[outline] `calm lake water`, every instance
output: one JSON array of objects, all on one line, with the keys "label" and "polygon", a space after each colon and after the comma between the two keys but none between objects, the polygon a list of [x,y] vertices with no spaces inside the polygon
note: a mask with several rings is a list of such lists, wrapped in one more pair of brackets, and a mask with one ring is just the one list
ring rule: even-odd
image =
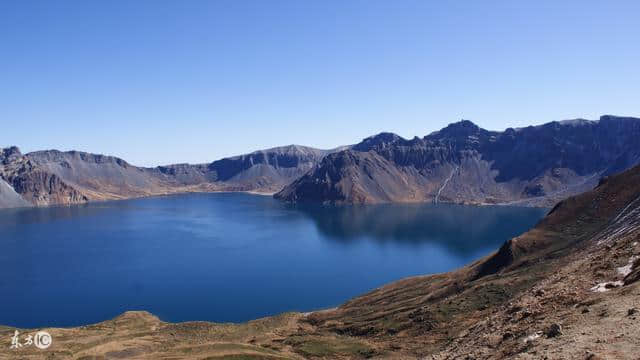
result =
[{"label": "calm lake water", "polygon": [[23,327],[70,326],[99,322],[116,316],[127,310],[147,310],[168,321],[205,320],[219,322],[238,322],[288,311],[307,311],[336,306],[349,299],[386,283],[408,276],[449,271],[489,253],[507,239],[526,231],[544,215],[544,209],[421,204],[331,207],[286,205],[269,197],[236,193],[192,194],[100,203],[79,206],[5,210],[0,211],[0,324]]}]

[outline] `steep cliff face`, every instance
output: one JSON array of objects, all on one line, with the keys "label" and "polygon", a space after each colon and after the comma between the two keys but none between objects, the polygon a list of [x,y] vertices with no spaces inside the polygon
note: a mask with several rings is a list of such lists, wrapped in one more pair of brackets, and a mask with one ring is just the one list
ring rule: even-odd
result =
[{"label": "steep cliff face", "polygon": [[28,153],[26,157],[41,168],[57,176],[67,183],[83,191],[90,200],[96,200],[117,199],[169,193],[174,184],[167,178],[160,176],[158,172],[151,169],[136,167],[119,158],[76,151],[62,152],[53,150]]},{"label": "steep cliff face", "polygon": [[211,177],[218,181],[250,188],[257,184],[260,189],[271,192],[279,191],[285,186],[308,171],[332,150],[322,150],[296,145],[287,146],[258,151],[244,155],[219,160],[212,163],[207,167]]},{"label": "steep cliff face", "polygon": [[66,204],[73,204],[85,202],[89,199],[81,192],[55,174],[40,166],[35,162],[20,153],[21,152],[15,147],[0,150],[0,178],[3,182],[4,201],[0,202],[0,207],[17,207],[35,205]]},{"label": "steep cliff face", "polygon": [[249,154],[220,160],[207,164],[177,164],[150,168],[136,167],[119,158],[76,151],[61,152],[56,150],[38,151],[24,155],[15,147],[0,150],[0,175],[6,185],[0,184],[0,208],[30,205],[69,204],[95,200],[107,200],[196,191],[252,191],[273,193],[280,190],[286,185],[309,170],[331,151],[293,145],[259,151]]},{"label": "steep cliff face", "polygon": [[284,188],[275,197],[291,201],[302,201],[344,203],[350,202],[357,203],[392,202],[397,201],[422,201],[435,187],[422,176],[417,169],[409,167],[403,169],[377,152],[342,151],[328,156],[314,169]]},{"label": "steep cliff face", "polygon": [[640,119],[609,116],[602,116],[599,121],[577,120],[549,123],[539,126],[507,130],[503,132],[487,131],[466,120],[456,123],[422,138],[404,139],[394,134],[384,133],[368,138],[343,153],[328,156],[312,171],[283,189],[276,197],[288,201],[304,201],[350,203],[361,203],[426,201],[468,203],[513,203],[549,206],[561,199],[594,187],[600,177],[624,170],[640,162],[640,142],[635,140],[640,136]]},{"label": "steep cliff face", "polygon": [[506,203],[539,206],[551,206],[561,199],[593,188],[601,177],[622,171],[640,162],[640,119],[604,116],[597,121],[572,120],[497,132],[484,130],[469,121],[461,121],[422,138],[404,139],[394,134],[384,133],[366,139],[357,145],[331,150],[321,150],[295,145],[264,150],[203,164],[179,164],[148,168],[136,167],[119,158],[74,151],[64,152],[52,150],[35,152],[23,155],[14,147],[0,151],[0,177],[6,183],[1,186],[0,207],[18,206],[21,199],[33,205],[65,204],[96,200],[116,199],[194,191],[252,191],[276,194],[277,198],[294,202],[360,203],[405,202]]},{"label": "steep cliff face", "polygon": [[4,166],[14,161],[16,157],[20,157],[22,156],[17,147],[10,147],[12,148],[0,149],[0,208],[6,208],[30,206],[28,202],[22,198],[4,178]]},{"label": "steep cliff face", "polygon": [[184,185],[214,184],[222,190],[256,191],[270,193],[278,191],[288,184],[308,171],[321,161],[321,159],[335,150],[322,150],[296,145],[290,145],[258,151],[243,155],[221,159],[208,164],[191,165],[187,164],[179,164],[159,167],[155,169],[170,179]]}]

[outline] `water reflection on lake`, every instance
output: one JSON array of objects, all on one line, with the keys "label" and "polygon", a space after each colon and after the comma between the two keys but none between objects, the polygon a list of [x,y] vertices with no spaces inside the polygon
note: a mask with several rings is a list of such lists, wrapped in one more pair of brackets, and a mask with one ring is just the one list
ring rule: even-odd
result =
[{"label": "water reflection on lake", "polygon": [[0,210],[0,271],[0,324],[24,327],[67,326],[98,322],[115,316],[126,310],[145,309],[169,321],[203,320],[216,321],[242,321],[286,311],[304,311],[335,306],[352,297],[402,277],[451,270],[489,253],[506,240],[533,226],[545,213],[544,209],[420,204],[396,204],[369,206],[343,206],[287,205],[268,197],[243,194],[187,194],[181,195],[63,207]]}]

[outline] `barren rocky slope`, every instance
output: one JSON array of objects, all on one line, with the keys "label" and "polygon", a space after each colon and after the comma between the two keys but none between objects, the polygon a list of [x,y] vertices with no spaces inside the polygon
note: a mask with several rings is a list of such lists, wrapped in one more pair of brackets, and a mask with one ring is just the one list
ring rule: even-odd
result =
[{"label": "barren rocky slope", "polygon": [[[116,319],[93,325],[69,329],[46,329],[54,338],[53,344],[47,351],[31,347],[9,350],[9,341],[16,328],[0,327],[0,337],[7,340],[6,346],[0,347],[0,358],[121,359],[356,359],[360,358],[407,359],[637,359],[640,349],[640,166],[622,173],[603,179],[594,190],[561,202],[533,229],[507,242],[495,253],[453,272],[405,279],[374,290],[333,309],[306,314],[285,314],[241,324],[218,324],[202,322],[166,323],[145,312],[126,313]],[[28,334],[35,330],[18,329],[21,333]]]},{"label": "barren rocky slope", "polygon": [[[12,200],[0,203],[0,207],[8,207],[12,205],[20,206],[26,202],[30,205],[70,204],[88,201],[88,197],[64,181],[57,175],[46,170],[27,157],[23,156],[15,146],[7,149],[0,149],[0,177],[9,187],[5,192],[11,194]],[[19,194],[23,201],[16,202],[14,194]]]},{"label": "barren rocky slope", "polygon": [[422,138],[407,140],[391,133],[383,133],[366,139],[357,145],[330,150],[321,150],[294,145],[270,149],[220,160],[207,164],[177,164],[152,168],[136,167],[119,158],[74,151],[40,151],[23,155],[14,147],[0,150],[0,208],[31,205],[70,204],[94,200],[118,199],[192,191],[251,191],[276,194],[277,198],[292,202],[359,203],[428,201],[483,204],[492,203],[534,206],[551,206],[561,199],[593,188],[600,177],[626,169],[640,163],[640,119],[604,116],[598,121],[574,120],[495,132],[484,130],[469,121],[461,121]]},{"label": "barren rocky slope", "polygon": [[18,193],[16,193],[12,186],[5,182],[4,180],[0,179],[0,204],[3,204],[3,207],[25,207],[31,205],[27,201],[22,198]]},{"label": "barren rocky slope", "polygon": [[71,204],[95,200],[108,200],[193,191],[252,191],[270,193],[277,191],[309,170],[331,151],[292,145],[257,152],[198,165],[180,164],[150,168],[136,167],[119,158],[75,151],[63,152],[53,150],[32,152],[24,155],[15,147],[0,149],[0,207],[16,207],[34,205]]},{"label": "barren rocky slope", "polygon": [[317,167],[279,192],[275,197],[292,202],[365,203],[434,201],[464,203],[508,203],[539,206],[551,206],[561,199],[593,188],[600,177],[621,171],[640,163],[640,119],[610,116],[602,116],[598,121],[572,120],[498,132],[484,130],[469,121],[464,120],[424,137],[407,140],[390,133],[384,133],[368,138],[349,149],[326,157]]},{"label": "barren rocky slope", "polygon": [[328,154],[341,149],[323,150],[297,145],[280,147],[258,151],[248,154],[218,160],[206,165],[194,165],[182,164],[157,167],[160,172],[173,178],[180,183],[192,185],[201,183],[212,182],[224,183],[226,187],[241,190],[253,190],[263,192],[275,192],[280,190],[285,186],[308,171]]}]

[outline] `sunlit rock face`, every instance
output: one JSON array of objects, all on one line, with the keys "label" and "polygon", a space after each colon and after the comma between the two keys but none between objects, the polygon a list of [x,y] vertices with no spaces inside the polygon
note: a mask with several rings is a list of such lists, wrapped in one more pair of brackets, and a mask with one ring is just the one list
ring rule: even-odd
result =
[{"label": "sunlit rock face", "polygon": [[203,164],[178,164],[147,168],[135,166],[120,158],[76,151],[40,151],[24,154],[16,147],[0,149],[0,207],[81,203],[94,200],[109,200],[183,192],[222,191],[250,191],[276,194],[277,198],[293,202],[349,203],[410,202],[430,201],[481,204],[506,203],[533,206],[551,206],[559,200],[592,189],[602,177],[625,170],[640,162],[640,119],[606,115],[595,121],[577,119],[497,132],[485,130],[467,120],[460,121],[422,138],[405,139],[392,133],[383,133],[370,137],[355,145],[329,150],[322,150],[296,145],[267,149]]},{"label": "sunlit rock face", "polygon": [[110,200],[184,192],[237,191],[252,191],[266,193],[276,192],[311,169],[325,156],[336,150],[322,150],[296,145],[290,145],[219,160],[208,164],[177,164],[148,168],[133,166],[121,158],[77,151],[66,151],[48,150],[22,154],[16,146],[0,150],[0,208],[35,205],[72,204],[95,200]]},{"label": "sunlit rock face", "polygon": [[581,119],[556,122],[499,132],[485,130],[465,119],[422,138],[404,139],[394,134],[384,133],[370,137],[347,150],[329,155],[315,169],[286,187],[275,197],[294,202],[365,203],[426,201],[468,203],[509,203],[549,207],[559,200],[593,188],[601,177],[627,169],[640,162],[640,119],[605,115],[595,122]]}]

